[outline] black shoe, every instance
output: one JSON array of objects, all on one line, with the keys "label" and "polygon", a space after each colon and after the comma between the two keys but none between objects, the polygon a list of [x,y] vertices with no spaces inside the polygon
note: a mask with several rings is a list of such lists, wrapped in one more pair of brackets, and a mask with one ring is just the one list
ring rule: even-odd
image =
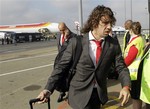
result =
[{"label": "black shoe", "polygon": [[65,92],[60,92],[60,94],[58,98],[57,102],[59,102],[63,101],[63,97],[66,95]]}]

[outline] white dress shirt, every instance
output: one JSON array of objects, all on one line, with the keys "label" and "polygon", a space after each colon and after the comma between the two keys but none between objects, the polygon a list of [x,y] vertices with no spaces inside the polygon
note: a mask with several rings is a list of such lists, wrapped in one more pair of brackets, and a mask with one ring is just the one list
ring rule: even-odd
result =
[{"label": "white dress shirt", "polygon": [[[96,40],[91,32],[90,30],[89,35],[89,53],[92,60],[96,68],[96,54],[97,46],[95,42],[92,40]],[[101,39],[104,40],[104,38]],[[102,43],[102,45],[103,45],[103,44]]]}]

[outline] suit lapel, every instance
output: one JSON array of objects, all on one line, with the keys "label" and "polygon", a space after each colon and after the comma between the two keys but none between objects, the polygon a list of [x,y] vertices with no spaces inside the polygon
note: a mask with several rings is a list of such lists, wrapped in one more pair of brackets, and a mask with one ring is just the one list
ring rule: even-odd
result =
[{"label": "suit lapel", "polygon": [[96,68],[99,66],[104,58],[104,57],[106,54],[109,48],[110,44],[108,41],[108,38],[106,36],[102,50],[102,52],[98,63]]},{"label": "suit lapel", "polygon": [[[66,49],[70,39],[72,38],[72,36],[71,34],[67,40],[66,39],[63,45],[61,46],[59,47],[61,47],[60,52],[62,52]],[[60,38],[59,37],[59,39],[60,39]],[[60,43],[60,40],[59,41]]]},{"label": "suit lapel", "polygon": [[58,33],[56,38],[58,50],[60,50],[61,46],[60,42],[61,38],[61,34],[59,33]]},{"label": "suit lapel", "polygon": [[85,53],[87,57],[86,56],[87,60],[88,62],[89,60],[89,64],[90,62],[93,66],[94,64],[89,53],[89,37],[88,33],[86,34],[85,35],[83,41],[83,49],[85,49],[84,52]]}]

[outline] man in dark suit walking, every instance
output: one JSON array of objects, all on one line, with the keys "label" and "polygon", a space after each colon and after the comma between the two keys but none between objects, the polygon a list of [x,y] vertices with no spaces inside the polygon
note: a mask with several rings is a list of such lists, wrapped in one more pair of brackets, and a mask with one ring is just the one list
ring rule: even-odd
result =
[{"label": "man in dark suit walking", "polygon": [[[120,92],[119,99],[123,98],[121,104],[122,106],[128,102],[130,96],[130,92],[129,91],[131,82],[130,79],[129,72],[125,65],[122,55],[121,50],[119,43],[115,39],[110,36],[109,37],[110,30],[111,32],[112,25],[114,25],[116,20],[112,11],[109,7],[102,6],[98,5],[91,13],[85,25],[82,30],[83,35],[82,42],[82,52],[75,69],[75,74],[71,80],[68,95],[68,102],[70,106],[74,109],[100,109],[101,105],[105,104],[108,100],[107,89],[107,76],[109,68],[110,67],[112,62],[115,62],[116,70],[119,74],[119,78],[121,81],[122,89]],[[61,59],[53,71],[51,76],[49,78],[44,90],[40,93],[38,97],[43,101],[40,102],[46,102],[48,97],[52,94],[55,89],[55,85],[60,79],[63,75],[63,71],[67,68],[72,64],[73,56],[73,51],[72,46],[74,41],[79,41],[75,38],[72,38],[72,39],[63,54]]]},{"label": "man in dark suit walking", "polygon": [[64,22],[60,22],[58,26],[58,28],[60,32],[61,33],[58,33],[56,38],[57,40],[58,54],[55,59],[54,66],[57,64],[60,59],[60,57],[61,57],[69,42],[71,38],[78,36],[77,35],[71,31],[70,30],[66,25]]},{"label": "man in dark suit walking", "polygon": [[70,30],[64,22],[60,22],[58,26],[58,28],[60,32],[61,33],[58,33],[56,37],[57,41],[58,51],[60,51],[62,47],[65,43],[66,41],[68,43],[70,39],[71,38],[77,35],[71,31]]},{"label": "man in dark suit walking", "polygon": [[[54,64],[54,68],[55,70],[55,66],[59,63],[59,61],[61,58],[63,54],[63,53],[65,50],[71,38],[78,36],[74,33],[72,32],[71,32],[69,28],[68,28],[64,22],[60,22],[58,26],[58,28],[60,32],[57,36],[56,38],[57,40],[58,53],[55,59]],[[57,84],[56,90],[60,92],[60,94],[57,101],[60,102],[62,101],[64,96],[66,95],[65,93],[65,89],[63,88],[65,84],[64,82],[66,81],[62,80],[65,78],[62,78]]]}]

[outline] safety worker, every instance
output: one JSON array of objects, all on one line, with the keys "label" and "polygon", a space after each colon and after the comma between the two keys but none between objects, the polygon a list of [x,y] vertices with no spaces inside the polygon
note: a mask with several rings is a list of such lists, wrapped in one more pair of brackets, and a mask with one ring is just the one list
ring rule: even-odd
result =
[{"label": "safety worker", "polygon": [[126,48],[131,36],[130,37],[129,31],[131,27],[132,23],[132,20],[127,20],[124,25],[124,26],[126,30],[126,31],[123,38],[123,45],[122,52],[124,52],[125,48]]},{"label": "safety worker", "polygon": [[124,57],[125,63],[128,68],[130,72],[131,84],[131,96],[133,104],[133,109],[141,109],[141,103],[142,103],[140,99],[139,100],[139,95],[137,93],[137,85],[138,87],[137,80],[137,73],[141,58],[142,58],[144,45],[144,41],[142,37],[141,36],[141,24],[138,22],[132,22],[131,29],[130,28],[129,32],[131,36],[126,48],[124,52]]},{"label": "safety worker", "polygon": [[150,73],[150,43],[149,41],[146,45],[142,59],[139,66],[138,73],[138,79],[137,79],[139,83],[138,82],[139,86],[138,84],[139,88],[139,90],[138,90],[140,94],[140,98],[146,105],[146,109],[150,109],[150,95],[149,97],[150,91],[150,75],[149,77]]}]

